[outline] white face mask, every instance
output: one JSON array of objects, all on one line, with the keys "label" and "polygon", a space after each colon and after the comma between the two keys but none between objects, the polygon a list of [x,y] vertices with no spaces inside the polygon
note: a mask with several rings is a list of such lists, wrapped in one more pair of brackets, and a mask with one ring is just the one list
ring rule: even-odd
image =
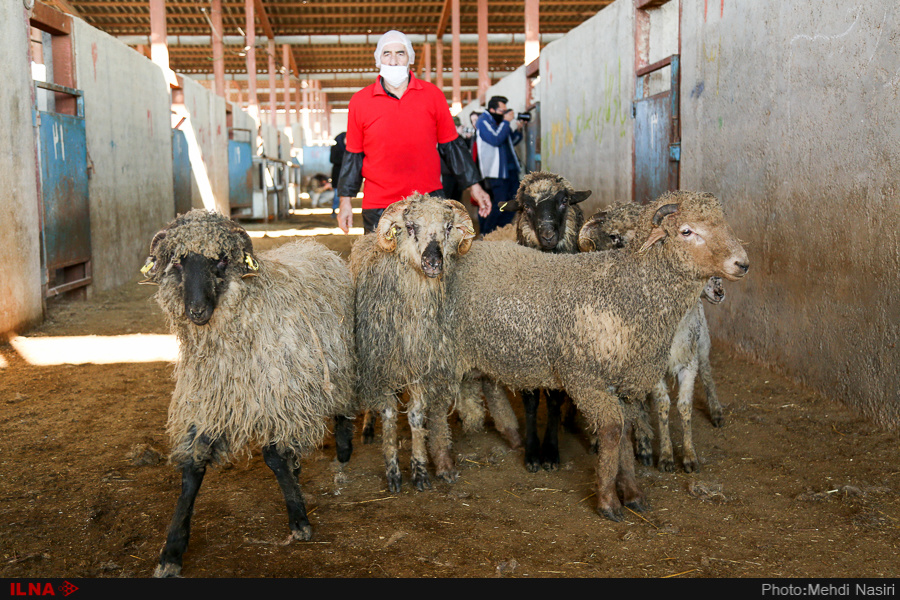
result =
[{"label": "white face mask", "polygon": [[408,80],[409,70],[408,66],[398,65],[390,65],[382,64],[380,70],[380,75],[388,85],[395,88],[399,87]]}]

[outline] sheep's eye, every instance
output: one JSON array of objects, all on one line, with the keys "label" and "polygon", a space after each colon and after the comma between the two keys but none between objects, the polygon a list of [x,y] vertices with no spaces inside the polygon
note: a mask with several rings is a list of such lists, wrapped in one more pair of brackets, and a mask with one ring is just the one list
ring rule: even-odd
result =
[{"label": "sheep's eye", "polygon": [[621,243],[621,239],[619,235],[615,234],[612,234],[609,236],[611,241],[615,246],[619,246]]},{"label": "sheep's eye", "polygon": [[415,228],[414,224],[408,223],[407,222],[406,227],[407,231],[410,236],[414,236],[415,234]]},{"label": "sheep's eye", "polygon": [[524,207],[524,211],[529,214],[531,214],[533,210],[533,207],[529,205],[525,205]]},{"label": "sheep's eye", "polygon": [[180,271],[183,268],[180,259],[174,257],[171,263],[173,267]]},{"label": "sheep's eye", "polygon": [[225,270],[228,264],[228,256],[220,258],[217,264],[217,269],[221,270]]},{"label": "sheep's eye", "polygon": [[693,234],[693,232],[690,228],[686,227],[682,228],[680,232],[683,237],[688,238]]},{"label": "sheep's eye", "polygon": [[453,228],[453,224],[451,223],[447,223],[445,227],[445,230],[447,234],[450,234]]}]

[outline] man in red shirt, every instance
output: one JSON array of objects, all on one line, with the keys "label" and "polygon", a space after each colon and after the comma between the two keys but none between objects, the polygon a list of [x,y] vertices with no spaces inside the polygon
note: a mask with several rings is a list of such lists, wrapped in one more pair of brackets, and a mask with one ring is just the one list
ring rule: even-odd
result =
[{"label": "man in red shirt", "polygon": [[357,194],[365,177],[366,184],[362,207],[364,226],[367,232],[373,232],[381,215],[387,206],[416,192],[442,196],[441,157],[448,163],[463,189],[471,187],[472,198],[478,206],[480,215],[487,216],[491,208],[490,197],[480,185],[481,176],[464,141],[459,136],[449,111],[444,94],[434,85],[416,78],[408,67],[414,62],[414,51],[408,38],[402,32],[391,30],[380,37],[375,54],[376,65],[381,69],[377,81],[355,94],[350,100],[345,155],[339,179],[338,192],[340,196],[338,226],[347,234],[352,223],[351,198]]}]

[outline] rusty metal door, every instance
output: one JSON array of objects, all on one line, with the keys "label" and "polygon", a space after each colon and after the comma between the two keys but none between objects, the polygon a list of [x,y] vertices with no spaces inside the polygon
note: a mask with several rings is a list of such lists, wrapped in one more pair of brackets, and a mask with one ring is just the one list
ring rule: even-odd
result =
[{"label": "rusty metal door", "polygon": [[36,94],[67,95],[75,98],[76,115],[63,114],[49,110],[35,110],[35,118],[38,135],[42,204],[42,241],[44,264],[44,289],[47,297],[58,295],[90,284],[92,280],[91,269],[91,241],[86,138],[82,91],[44,82],[35,82]]},{"label": "rusty metal door", "polygon": [[[634,129],[634,202],[643,204],[654,200],[664,192],[677,189],[679,184],[680,141],[678,137],[679,83],[679,55],[673,55],[637,72],[636,93],[633,105]],[[647,76],[670,66],[670,88],[666,91],[645,97],[645,84]]]},{"label": "rusty metal door", "polygon": [[252,166],[253,153],[251,147],[249,130],[232,128],[230,132],[230,138],[228,142],[229,199],[231,209],[241,209],[251,207],[252,203],[253,175]]}]

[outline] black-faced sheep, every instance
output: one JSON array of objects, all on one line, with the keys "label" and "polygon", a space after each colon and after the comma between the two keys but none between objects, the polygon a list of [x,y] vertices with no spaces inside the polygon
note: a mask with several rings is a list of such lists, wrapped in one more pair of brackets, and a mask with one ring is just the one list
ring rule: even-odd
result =
[{"label": "black-faced sheep", "polygon": [[346,263],[336,254],[316,242],[294,242],[256,257],[248,234],[234,222],[217,213],[195,210],[177,218],[154,236],[143,272],[150,282],[160,285],[155,297],[180,345],[175,370],[175,388],[169,409],[167,429],[171,439],[170,461],[182,471],[182,490],[154,576],[179,576],[189,537],[193,505],[209,463],[226,461],[252,444],[261,446],[265,463],[272,469],[282,490],[287,508],[292,539],[309,540],[312,532],[298,480],[302,453],[322,442],[329,418],[335,418],[339,462],[347,462],[351,449],[355,360],[353,338],[353,288]]},{"label": "black-faced sheep", "polygon": [[391,492],[399,491],[402,480],[398,462],[397,427],[398,391],[406,389],[409,395],[407,415],[412,432],[412,481],[420,491],[431,486],[427,468],[426,442],[435,463],[436,475],[447,481],[455,481],[457,474],[450,452],[450,434],[447,416],[459,393],[459,380],[455,377],[452,333],[446,313],[446,286],[459,257],[467,252],[475,235],[471,220],[463,206],[457,202],[417,194],[389,206],[382,215],[375,233],[361,237],[352,247],[350,265],[356,291],[356,345],[358,357],[358,395],[362,406],[380,413],[383,420],[383,447],[388,485]]},{"label": "black-faced sheep", "polygon": [[[719,427],[723,422],[721,406],[718,401],[709,361],[710,337],[702,303],[699,299],[679,323],[669,357],[667,375],[679,383],[678,408],[682,423],[685,472],[699,471],[699,463],[692,440],[691,418],[694,384],[697,374],[701,376],[713,425]],[[606,250],[625,247],[634,236],[641,207],[630,203],[613,206],[592,216],[579,233],[579,246],[583,251]],[[675,470],[668,417],[671,404],[665,378],[654,387],[651,395],[657,415],[660,440],[659,470],[671,472]],[[716,305],[724,299],[725,291],[720,277],[712,277],[704,287],[700,298]],[[652,451],[648,435],[637,441],[639,458],[652,465]]]},{"label": "black-faced sheep", "polygon": [[[546,172],[533,172],[523,177],[515,199],[501,206],[502,211],[518,211],[512,223],[485,236],[485,241],[502,241],[512,239],[520,245],[541,251],[560,254],[572,254],[578,252],[578,237],[584,221],[583,213],[578,204],[590,197],[591,191],[576,191],[566,179],[557,174]],[[547,406],[547,421],[542,445],[537,432],[537,415],[540,399],[541,390],[521,390],[525,414],[525,464],[528,471],[536,472],[542,467],[547,470],[558,470],[560,461],[558,435],[562,407],[568,400],[564,390],[544,390]],[[497,387],[495,383],[483,378],[484,386]],[[485,389],[486,398],[489,392]]]},{"label": "black-faced sheep", "polygon": [[[459,262],[450,286],[459,374],[475,369],[514,389],[550,388],[566,390],[599,437],[597,512],[616,521],[622,519],[621,504],[616,492],[618,486],[627,506],[643,510],[645,499],[636,481],[630,444],[620,447],[628,437],[633,402],[622,404],[610,387],[631,400],[644,397],[665,373],[667,359],[677,325],[697,299],[708,278],[716,275],[737,281],[749,271],[748,256],[727,225],[719,201],[709,193],[669,192],[643,209],[631,251],[593,252],[568,255],[541,253],[506,242],[477,242]],[[479,335],[479,344],[469,343]]]}]

